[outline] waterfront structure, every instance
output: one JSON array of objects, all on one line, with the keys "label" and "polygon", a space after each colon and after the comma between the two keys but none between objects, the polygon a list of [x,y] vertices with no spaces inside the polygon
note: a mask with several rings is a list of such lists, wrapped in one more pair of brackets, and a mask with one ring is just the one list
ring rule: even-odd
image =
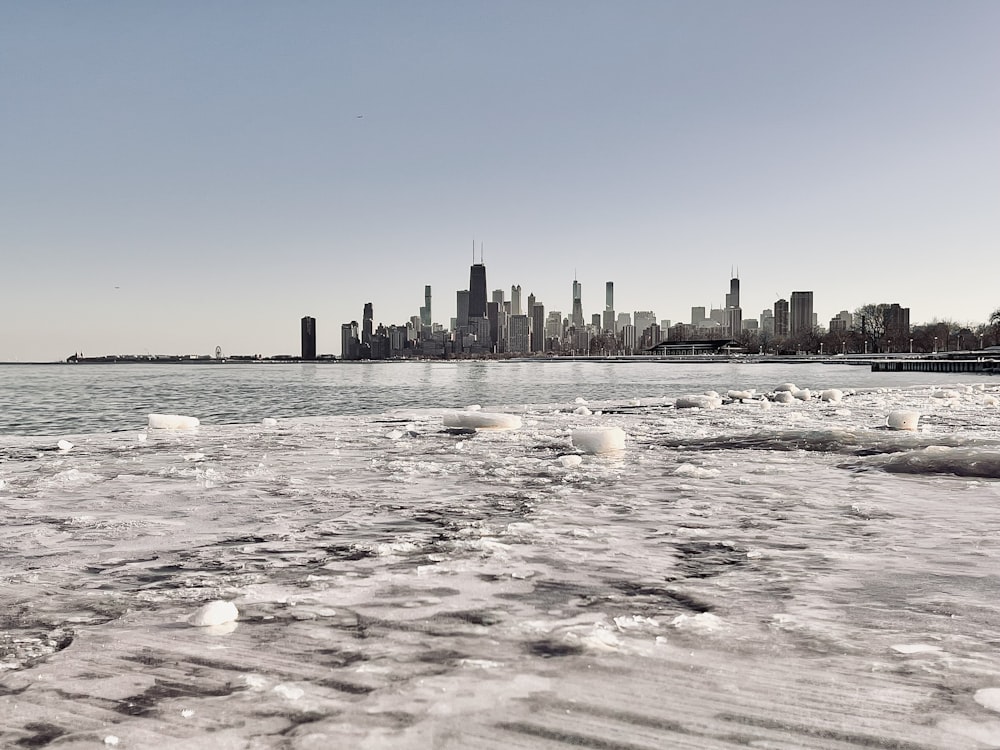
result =
[{"label": "waterfront structure", "polygon": [[571,324],[581,329],[585,324],[582,308],[582,286],[575,278],[572,285],[573,293],[571,319]]},{"label": "waterfront structure", "polygon": [[774,303],[773,310],[773,331],[776,336],[782,337],[789,335],[789,304],[787,299],[781,298]]},{"label": "waterfront structure", "polygon": [[316,340],[316,323],[315,318],[307,316],[301,319],[301,359],[306,360],[315,360],[317,355]]},{"label": "waterfront structure", "polygon": [[519,314],[515,314],[510,316],[508,327],[508,340],[507,351],[511,353],[520,354],[527,354],[530,350],[530,343],[529,320],[527,315]]},{"label": "waterfront structure", "polygon": [[789,328],[788,333],[793,336],[811,331],[814,327],[813,296],[813,291],[792,291],[789,309]]},{"label": "waterfront structure", "polygon": [[345,360],[355,360],[360,359],[360,342],[358,336],[358,325],[357,321],[352,321],[341,325],[341,358]]}]

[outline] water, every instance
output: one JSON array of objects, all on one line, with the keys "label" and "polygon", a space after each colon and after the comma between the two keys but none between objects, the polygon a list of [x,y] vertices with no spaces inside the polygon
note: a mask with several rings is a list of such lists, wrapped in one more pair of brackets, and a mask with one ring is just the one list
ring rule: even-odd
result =
[{"label": "water", "polygon": [[[434,747],[769,748],[979,748],[1000,746],[1000,626],[995,615],[1000,553],[1000,409],[1000,382],[957,384],[955,376],[873,374],[860,368],[823,366],[607,364],[572,362],[297,366],[0,368],[0,504],[5,522],[0,528],[0,746],[218,748]],[[849,390],[842,402],[732,403],[716,409],[674,409],[670,399],[709,388],[769,390],[781,382]],[[520,414],[521,430],[469,433],[443,430],[443,414],[472,403]],[[620,425],[629,436],[625,453],[568,462],[573,427]],[[196,629],[185,621],[201,604],[218,599],[233,601],[241,613],[235,625]],[[204,424],[190,433],[144,430],[150,410],[195,414]],[[922,430],[911,433],[884,430],[885,416],[894,409],[920,410]]]}]

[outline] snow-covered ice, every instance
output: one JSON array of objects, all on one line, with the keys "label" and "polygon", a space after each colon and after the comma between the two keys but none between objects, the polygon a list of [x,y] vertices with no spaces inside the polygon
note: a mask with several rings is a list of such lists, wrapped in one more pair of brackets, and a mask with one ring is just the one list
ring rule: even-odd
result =
[{"label": "snow-covered ice", "polygon": [[[853,367],[565,363],[411,363],[301,370],[301,378],[370,380],[372,394],[416,373],[415,403],[363,413],[297,415],[277,387],[246,389],[276,397],[251,406],[238,424],[224,424],[234,410],[176,396],[106,410],[107,433],[61,423],[48,434],[5,434],[0,450],[0,554],[0,747],[85,747],[116,738],[120,747],[443,747],[659,747],[982,750],[1000,736],[1000,659],[993,587],[1000,558],[1000,411],[987,405],[1000,383],[967,387],[939,377],[896,385]],[[199,430],[142,429],[148,410],[200,414]],[[886,429],[893,412],[918,412],[920,430]],[[300,368],[246,366],[250,378],[292,377]],[[532,398],[531,377],[562,382],[550,397]],[[190,378],[219,378],[242,371],[176,367]],[[802,401],[774,385],[794,380],[812,397]],[[481,383],[490,376],[519,384],[501,394]],[[673,408],[690,393],[712,408]],[[469,378],[460,389],[434,379],[441,373]],[[280,429],[267,429],[261,414],[280,414]],[[518,429],[489,429],[490,419]],[[792,402],[767,408],[782,393]],[[76,445],[58,452],[59,438]]]},{"label": "snow-covered ice", "polygon": [[148,414],[148,428],[153,429],[176,430],[189,430],[197,427],[201,424],[197,417],[171,414]]}]

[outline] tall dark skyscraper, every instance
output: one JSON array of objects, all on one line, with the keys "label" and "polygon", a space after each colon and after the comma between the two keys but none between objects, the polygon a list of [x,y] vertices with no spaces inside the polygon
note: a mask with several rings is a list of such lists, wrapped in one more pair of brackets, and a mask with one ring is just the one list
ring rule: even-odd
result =
[{"label": "tall dark skyscraper", "polygon": [[787,336],[789,332],[789,301],[783,298],[776,301],[773,306],[774,328],[774,334],[778,336]]},{"label": "tall dark skyscraper", "polygon": [[471,266],[470,273],[468,318],[483,318],[487,316],[487,293],[486,268],[483,263],[476,263]]},{"label": "tall dark skyscraper", "polygon": [[573,300],[571,316],[571,324],[579,328],[584,327],[584,318],[582,308],[582,285],[574,278],[573,285]]},{"label": "tall dark skyscraper", "polygon": [[301,319],[301,359],[306,360],[315,360],[317,355],[316,340],[316,323],[315,318],[307,316]]},{"label": "tall dark skyscraper", "polygon": [[362,335],[362,343],[370,345],[373,332],[373,321],[374,317],[373,312],[373,304],[369,302],[364,304]]},{"label": "tall dark skyscraper", "polygon": [[431,285],[425,285],[425,305],[420,308],[420,318],[422,326],[432,326]]},{"label": "tall dark skyscraper", "polygon": [[799,333],[812,331],[813,327],[813,291],[792,291],[789,309],[789,334],[794,336]]}]

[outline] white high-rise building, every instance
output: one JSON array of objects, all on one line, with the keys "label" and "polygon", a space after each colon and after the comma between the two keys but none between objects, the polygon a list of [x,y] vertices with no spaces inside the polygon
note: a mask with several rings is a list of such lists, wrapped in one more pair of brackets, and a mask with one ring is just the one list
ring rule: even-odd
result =
[{"label": "white high-rise building", "polygon": [[511,290],[511,315],[522,315],[523,313],[521,306],[521,285],[512,285]]}]

